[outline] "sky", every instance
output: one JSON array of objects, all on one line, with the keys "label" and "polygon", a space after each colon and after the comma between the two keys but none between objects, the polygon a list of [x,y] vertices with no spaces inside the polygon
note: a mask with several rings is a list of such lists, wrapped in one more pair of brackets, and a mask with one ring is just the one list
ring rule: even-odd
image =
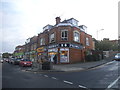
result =
[{"label": "sky", "polygon": [[[111,40],[118,39],[118,4],[119,0],[0,0],[0,52],[8,52],[12,53],[17,45],[21,45],[25,44],[26,39],[38,34],[39,33],[43,31],[43,27],[48,24],[53,25],[55,25],[55,17],[60,16],[61,20],[62,21],[66,19],[74,18],[78,20],[79,21],[78,25],[83,25],[87,26],[87,33],[91,35],[93,36],[91,37],[98,39],[98,40],[102,40],[104,38],[108,38]],[[98,35],[97,37],[97,33],[98,31]]]}]

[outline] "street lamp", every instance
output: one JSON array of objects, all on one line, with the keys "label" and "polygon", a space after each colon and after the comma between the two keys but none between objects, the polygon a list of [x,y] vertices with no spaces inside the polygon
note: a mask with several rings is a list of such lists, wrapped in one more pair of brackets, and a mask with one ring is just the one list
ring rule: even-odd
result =
[{"label": "street lamp", "polygon": [[103,30],[105,29],[99,29],[101,30],[97,30],[97,41],[98,39],[98,32],[102,31]]}]

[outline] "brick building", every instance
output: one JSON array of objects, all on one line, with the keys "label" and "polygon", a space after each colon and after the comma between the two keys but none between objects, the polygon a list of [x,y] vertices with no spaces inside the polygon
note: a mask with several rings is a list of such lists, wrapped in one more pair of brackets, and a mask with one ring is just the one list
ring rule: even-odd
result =
[{"label": "brick building", "polygon": [[19,45],[15,47],[14,56],[16,58],[23,58],[24,57],[25,47],[24,45]]},{"label": "brick building", "polygon": [[30,50],[31,52],[30,43],[30,38],[26,39],[25,45],[25,49],[24,58],[30,59]]},{"label": "brick building", "polygon": [[30,56],[30,60],[35,61],[37,58],[36,50],[37,48],[37,36],[34,36],[30,38],[30,44],[29,42],[30,46],[29,44],[30,51],[29,52]]},{"label": "brick building", "polygon": [[47,25],[43,28],[43,32],[39,34],[38,33],[37,44],[37,53],[38,59],[39,59],[43,58],[49,60],[54,63],[56,64],[67,63],[71,63],[80,62],[85,60],[85,52],[87,51],[91,51],[93,48],[93,43],[92,36],[86,33],[85,31],[87,27],[84,25],[82,25],[78,26],[78,20],[77,20],[73,18],[67,20],[61,21],[60,17],[56,17],[56,23],[53,27],[52,25]]}]

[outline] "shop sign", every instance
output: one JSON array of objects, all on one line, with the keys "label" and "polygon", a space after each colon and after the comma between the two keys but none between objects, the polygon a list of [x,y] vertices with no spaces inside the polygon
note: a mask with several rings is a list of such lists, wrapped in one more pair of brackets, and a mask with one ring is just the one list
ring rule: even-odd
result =
[{"label": "shop sign", "polygon": [[82,45],[78,44],[70,44],[71,49],[72,48],[81,49],[84,47]]},{"label": "shop sign", "polygon": [[59,47],[69,47],[71,45],[67,43],[63,43],[65,44],[59,44]]},{"label": "shop sign", "polygon": [[70,48],[83,49],[83,46],[80,44],[68,43],[62,43],[60,44],[56,44],[50,45],[48,46],[49,50],[51,48],[64,47],[65,47],[68,48],[66,47]]},{"label": "shop sign", "polygon": [[48,49],[48,52],[57,52],[59,50],[56,48],[52,48],[54,49]]},{"label": "shop sign", "polygon": [[21,52],[19,53],[15,53],[15,56],[20,56],[24,54],[25,53]]},{"label": "shop sign", "polygon": [[60,48],[60,51],[68,51],[70,49],[66,48]]},{"label": "shop sign", "polygon": [[50,49],[51,48],[55,48],[59,46],[58,44],[52,44],[54,45],[49,45],[48,48]]},{"label": "shop sign", "polygon": [[37,48],[37,52],[44,52],[44,47],[39,47],[41,48]]},{"label": "shop sign", "polygon": [[67,47],[71,48],[82,49],[83,47],[83,46],[79,44],[67,43],[62,43],[64,44],[59,44],[59,47]]}]

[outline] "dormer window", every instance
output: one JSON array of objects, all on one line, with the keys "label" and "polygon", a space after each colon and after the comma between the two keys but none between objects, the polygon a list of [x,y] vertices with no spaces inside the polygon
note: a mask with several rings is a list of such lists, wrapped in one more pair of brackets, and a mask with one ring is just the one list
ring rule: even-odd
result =
[{"label": "dormer window", "polygon": [[61,30],[61,40],[64,41],[68,40],[68,31],[66,30]]},{"label": "dormer window", "polygon": [[76,19],[72,18],[70,19],[66,22],[73,24],[74,26],[78,26],[78,21]]},{"label": "dormer window", "polygon": [[44,27],[43,28],[44,32],[45,30],[49,30],[54,26],[47,24],[49,25],[47,25]]}]

